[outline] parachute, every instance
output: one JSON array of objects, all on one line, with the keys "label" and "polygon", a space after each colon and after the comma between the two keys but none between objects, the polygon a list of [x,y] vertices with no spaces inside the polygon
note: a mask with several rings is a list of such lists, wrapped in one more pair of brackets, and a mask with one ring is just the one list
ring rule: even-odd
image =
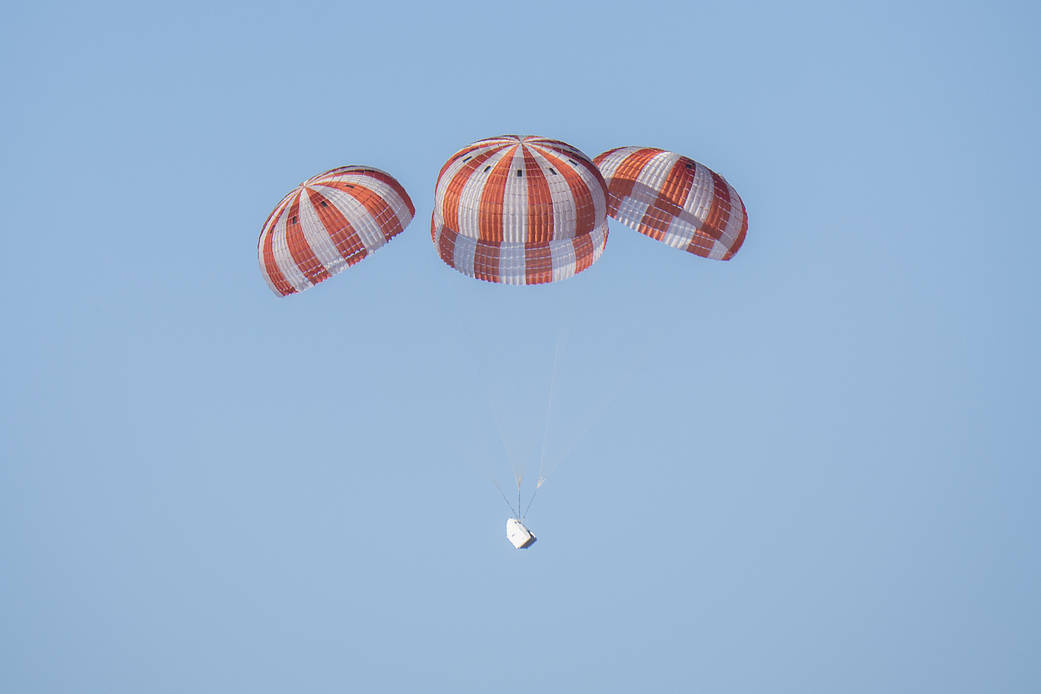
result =
[{"label": "parachute", "polygon": [[262,273],[269,287],[280,296],[301,292],[356,264],[405,229],[413,218],[416,209],[404,188],[390,175],[375,168],[360,166],[343,166],[307,179],[284,197],[270,214],[262,229],[258,244],[258,256]]},{"label": "parachute", "polygon": [[745,238],[748,224],[744,204],[734,188],[722,177],[707,167],[679,154],[655,148],[639,147],[621,147],[601,153],[594,160],[606,181],[608,192],[608,215],[643,234],[668,245],[706,258],[728,260],[739,250]]},{"label": "parachute", "polygon": [[607,190],[600,172],[588,156],[567,143],[542,137],[506,135],[477,141],[454,154],[441,169],[435,188],[435,202],[431,222],[431,237],[438,254],[446,264],[469,277],[492,282],[519,285],[548,283],[566,279],[590,267],[602,255],[607,239]]},{"label": "parachute", "polygon": [[[747,215],[739,194],[719,175],[685,156],[655,148],[625,147],[609,150],[592,159],[566,142],[535,136],[506,135],[479,140],[455,153],[442,167],[436,181],[430,235],[439,259],[460,273],[483,281],[516,285],[546,284],[563,280],[589,269],[602,255],[607,244],[609,216],[660,242],[708,258],[728,260],[740,249],[747,231]],[[343,166],[309,178],[283,197],[262,226],[257,250],[261,271],[268,286],[279,296],[301,292],[356,264],[404,230],[415,216],[415,208],[405,189],[390,174],[365,166]],[[546,477],[543,473],[560,348],[558,340],[549,387],[538,478],[526,507],[522,507],[522,473],[515,467],[517,508],[492,478],[511,513],[506,529],[508,541],[519,550],[538,541],[524,521]]]}]

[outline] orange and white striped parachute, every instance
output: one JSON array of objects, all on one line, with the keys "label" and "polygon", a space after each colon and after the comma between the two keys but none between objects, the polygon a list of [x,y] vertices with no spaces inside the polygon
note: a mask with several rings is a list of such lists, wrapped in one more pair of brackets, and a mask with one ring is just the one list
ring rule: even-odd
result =
[{"label": "orange and white striped parachute", "polygon": [[610,216],[639,232],[673,247],[711,259],[728,260],[741,248],[747,230],[747,217],[744,205],[737,193],[722,177],[705,166],[678,154],[660,149],[643,147],[620,147],[600,154],[594,160],[605,179],[608,189],[608,212]]},{"label": "orange and white striped parachute", "polygon": [[377,169],[361,166],[343,166],[307,179],[285,196],[270,214],[262,229],[258,244],[258,254],[261,270],[268,285],[277,294],[282,296],[303,291],[356,264],[402,231],[411,221],[416,211],[405,189],[390,175]]},{"label": "orange and white striped parachute", "polygon": [[487,281],[518,285],[554,282],[568,278],[590,267],[602,255],[607,239],[607,192],[603,178],[591,159],[576,148],[561,141],[532,136],[507,135],[477,141],[454,154],[441,169],[435,188],[435,201],[430,236],[442,261],[467,276]]}]

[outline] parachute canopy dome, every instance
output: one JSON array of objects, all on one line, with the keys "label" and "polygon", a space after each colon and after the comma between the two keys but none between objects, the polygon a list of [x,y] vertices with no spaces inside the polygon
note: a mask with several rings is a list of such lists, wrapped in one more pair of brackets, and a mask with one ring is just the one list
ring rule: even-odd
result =
[{"label": "parachute canopy dome", "polygon": [[415,212],[413,204],[405,190],[392,176],[375,168],[360,166],[343,166],[315,176],[303,182],[280,201],[263,225],[258,244],[258,254],[262,273],[269,287],[280,296],[300,292],[323,281],[357,263],[398,234],[411,222]]},{"label": "parachute canopy dome", "polygon": [[608,212],[610,216],[641,233],[673,247],[711,259],[728,260],[741,248],[747,230],[747,218],[744,205],[737,193],[722,177],[703,165],[679,154],[655,148],[639,147],[620,147],[600,154],[595,161],[606,181],[608,189]]},{"label": "parachute canopy dome", "polygon": [[604,180],[592,160],[575,147],[560,141],[534,136],[507,135],[478,141],[456,152],[441,169],[436,185],[430,236],[442,261],[467,276],[492,282],[518,285],[547,283],[566,279],[590,267],[602,255],[607,239],[607,192]]}]

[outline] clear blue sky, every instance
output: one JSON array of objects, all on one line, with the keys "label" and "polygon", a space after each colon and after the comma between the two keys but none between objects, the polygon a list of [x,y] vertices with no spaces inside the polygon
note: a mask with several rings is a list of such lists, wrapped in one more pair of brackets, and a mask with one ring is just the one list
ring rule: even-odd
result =
[{"label": "clear blue sky", "polygon": [[[434,3],[424,7],[386,3],[36,3],[6,8],[0,38],[4,275],[0,403],[0,691],[21,693],[434,692],[1041,692],[1040,311],[1038,4],[1034,3]],[[428,235],[435,174],[448,155],[475,139],[510,132],[560,137],[592,155],[619,145],[652,145],[684,153],[723,173],[745,199],[752,226],[735,260],[718,264],[672,250],[615,224],[602,261],[563,284],[523,289],[476,283],[438,261]],[[277,299],[262,282],[254,250],[261,223],[282,194],[306,177],[344,163],[387,169],[412,193],[418,217],[404,234],[351,271],[297,297]],[[551,474],[529,517],[540,543],[519,553],[503,537],[507,510],[488,478],[510,485],[512,463],[538,468],[554,354],[561,354],[545,448]]]}]

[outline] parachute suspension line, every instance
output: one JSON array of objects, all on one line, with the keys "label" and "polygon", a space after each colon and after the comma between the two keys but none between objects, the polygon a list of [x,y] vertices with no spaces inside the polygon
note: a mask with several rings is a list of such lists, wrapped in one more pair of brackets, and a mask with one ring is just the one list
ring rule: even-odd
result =
[{"label": "parachute suspension line", "polygon": [[[479,378],[480,385],[474,385],[473,389],[483,394],[486,406],[483,410],[487,418],[491,420],[492,428],[498,439],[507,462],[513,469],[515,477],[523,474],[523,469],[517,461],[515,452],[508,443],[499,413],[500,409],[497,404],[488,378]],[[475,350],[469,342],[462,340],[457,343],[461,349],[467,352],[472,362],[480,365],[479,374],[487,374],[488,369],[483,350]],[[482,474],[490,480],[499,492],[515,517],[519,517],[513,510],[513,506],[495,478],[488,470],[482,470]]]},{"label": "parachute suspension line", "polygon": [[583,419],[577,427],[572,427],[573,434],[562,454],[553,456],[554,460],[547,471],[546,477],[555,474],[563,464],[570,460],[572,455],[580,445],[584,444],[587,436],[594,427],[600,424],[602,418],[611,408],[623,393],[628,386],[638,379],[640,372],[635,369],[629,369],[620,380],[615,381],[607,396],[599,398],[597,405],[587,410],[584,414]]},{"label": "parachute suspension line", "polygon": [[495,487],[500,493],[504,501],[510,510],[514,517],[518,517],[517,513],[514,509],[508,498],[496,480],[492,479],[491,481]]},{"label": "parachute suspension line", "polygon": [[537,481],[531,498],[521,518],[526,516],[532,505],[539,489],[545,481],[544,469],[549,430],[552,414],[553,399],[558,372],[559,358],[562,350],[562,346],[566,345],[567,337],[567,329],[562,329],[558,334],[555,350],[547,404],[545,421],[541,447]]},{"label": "parachute suspension line", "polygon": [[553,397],[557,378],[560,354],[562,345],[566,340],[566,330],[562,330],[558,335],[555,351],[550,383],[542,441],[538,474],[540,479],[543,477],[544,464],[547,444],[548,442],[548,432],[551,420],[552,412]]},{"label": "parachute suspension line", "polygon": [[[518,499],[517,507],[518,513],[522,506],[521,497],[522,484],[524,475],[523,466],[520,466],[519,471],[515,469],[515,477],[517,492],[517,501]],[[519,520],[521,517],[519,513],[516,516]]]},{"label": "parachute suspension line", "polygon": [[540,476],[537,481],[535,489],[524,512],[521,517],[521,521],[523,522],[534,501],[536,496],[539,489],[545,481],[544,477]]}]

